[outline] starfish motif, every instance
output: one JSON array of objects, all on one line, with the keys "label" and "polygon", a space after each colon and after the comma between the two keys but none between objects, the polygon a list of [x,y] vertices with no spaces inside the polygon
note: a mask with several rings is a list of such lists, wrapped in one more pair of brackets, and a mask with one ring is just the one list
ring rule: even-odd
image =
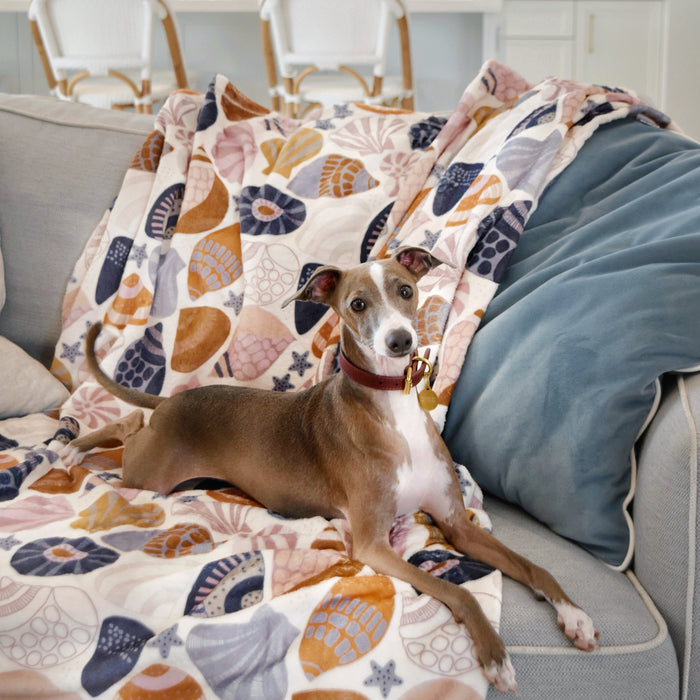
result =
[{"label": "starfish motif", "polygon": [[298,373],[302,378],[306,370],[314,366],[306,360],[310,351],[306,351],[302,354],[292,351],[293,359],[294,360],[292,364],[288,369]]},{"label": "starfish motif", "polygon": [[441,233],[441,231],[434,233],[426,229],[425,232],[425,238],[419,245],[428,249],[432,250],[439,238]]},{"label": "starfish motif", "polygon": [[133,246],[130,254],[129,259],[135,261],[139,270],[141,265],[147,258],[146,247],[147,249],[147,243],[140,246],[136,245]]},{"label": "starfish motif", "polygon": [[283,378],[273,377],[273,391],[285,391],[290,390],[295,388],[293,384],[291,384],[290,379],[291,374],[286,374]]},{"label": "starfish motif", "polygon": [[182,639],[177,635],[177,624],[173,625],[173,626],[157,635],[154,639],[150,640],[147,644],[148,647],[155,647],[159,650],[161,657],[165,659],[169,656],[170,651],[173,646],[182,646],[184,643]]},{"label": "starfish motif", "polygon": [[315,124],[316,128],[323,130],[329,130],[333,128],[332,119],[318,119]]},{"label": "starfish motif", "polygon": [[382,667],[374,661],[371,661],[372,675],[364,681],[365,686],[374,686],[379,687],[383,698],[387,698],[394,686],[402,685],[403,680],[395,675],[395,662],[392,660]]},{"label": "starfish motif", "polygon": [[334,118],[338,118],[340,119],[352,116],[353,112],[350,108],[349,104],[335,104],[334,107]]},{"label": "starfish motif", "polygon": [[7,551],[10,551],[14,547],[22,543],[12,534],[8,536],[0,539],[0,549]]},{"label": "starfish motif", "polygon": [[244,301],[244,294],[236,295],[233,291],[229,290],[229,294],[228,298],[223,302],[223,306],[227,308],[233,308],[237,317],[239,315],[242,309]]},{"label": "starfish motif", "polygon": [[81,341],[78,341],[72,345],[67,345],[66,343],[62,343],[63,347],[63,351],[61,355],[60,354],[60,359],[67,359],[73,364],[77,358],[83,355],[80,349],[82,344]]}]

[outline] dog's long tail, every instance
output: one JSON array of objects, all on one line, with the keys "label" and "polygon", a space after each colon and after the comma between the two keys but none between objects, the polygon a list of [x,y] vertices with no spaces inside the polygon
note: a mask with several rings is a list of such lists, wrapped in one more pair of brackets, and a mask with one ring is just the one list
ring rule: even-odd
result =
[{"label": "dog's long tail", "polygon": [[166,398],[139,391],[135,389],[121,385],[106,374],[99,365],[95,353],[95,342],[102,328],[102,323],[98,322],[90,327],[86,336],[86,357],[89,368],[99,383],[112,394],[127,402],[140,407],[153,409]]}]

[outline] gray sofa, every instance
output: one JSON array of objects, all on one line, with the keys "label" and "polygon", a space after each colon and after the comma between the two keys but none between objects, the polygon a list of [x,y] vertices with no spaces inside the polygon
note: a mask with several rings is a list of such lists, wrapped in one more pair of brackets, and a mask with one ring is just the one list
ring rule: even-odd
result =
[{"label": "gray sofa", "polygon": [[[601,650],[591,654],[582,653],[568,646],[546,604],[536,600],[520,586],[504,580],[501,632],[512,656],[523,698],[538,700],[581,699],[657,700],[700,697],[699,653],[694,633],[700,594],[696,577],[696,533],[700,518],[697,510],[698,426],[700,422],[700,375],[666,375],[659,410],[637,445],[638,474],[632,512],[636,535],[632,565],[625,571],[618,571],[567,538],[560,536],[515,505],[487,494],[486,507],[493,520],[495,534],[510,546],[551,570],[570,594],[593,617],[601,634]],[[62,295],[73,265],[87,238],[118,191],[124,173],[136,149],[151,130],[152,117],[89,108],[30,96],[0,95],[0,246],[5,263],[6,302],[0,314],[0,335],[12,340],[48,368],[60,329]],[[595,149],[595,135],[583,149]],[[459,430],[456,418],[450,429]],[[499,695],[491,688],[488,698]],[[687,323],[698,324],[697,316]]]}]

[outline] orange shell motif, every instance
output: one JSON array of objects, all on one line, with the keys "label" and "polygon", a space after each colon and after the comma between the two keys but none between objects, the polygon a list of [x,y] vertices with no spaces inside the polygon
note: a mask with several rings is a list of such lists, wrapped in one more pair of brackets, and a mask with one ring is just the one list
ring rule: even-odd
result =
[{"label": "orange shell motif", "polygon": [[144,285],[138,273],[133,273],[122,280],[115,299],[111,307],[106,311],[104,322],[122,330],[127,324],[138,325],[143,325],[147,323],[153,299],[153,295]]},{"label": "orange shell motif", "polygon": [[311,613],[299,649],[300,660],[307,678],[311,680],[334,668],[352,663],[376,647],[384,636],[393,615],[395,588],[390,579],[384,576],[356,576],[340,579]]},{"label": "orange shell motif", "polygon": [[217,308],[209,307],[182,308],[179,316],[171,363],[172,368],[176,371],[186,373],[194,371],[212,357],[225,341],[230,331],[230,321],[226,314]]},{"label": "orange shell motif", "polygon": [[124,525],[129,525],[144,528],[156,527],[165,521],[165,514],[161,507],[154,503],[131,504],[114,490],[104,494],[91,505],[79,513],[79,518],[71,523],[71,527],[77,529],[84,529],[93,532],[110,529]]},{"label": "orange shell motif", "polygon": [[479,175],[474,181],[465,194],[455,207],[446,224],[447,227],[460,226],[466,223],[473,209],[478,205],[485,204],[490,205],[498,203],[502,193],[503,188],[499,177],[495,175]]},{"label": "orange shell motif", "polygon": [[296,132],[286,141],[279,139],[275,139],[261,143],[261,150],[270,166],[263,171],[264,175],[275,171],[288,179],[296,166],[318,154],[323,147],[323,136],[314,129],[303,128]]},{"label": "orange shell motif", "polygon": [[176,228],[176,233],[200,233],[210,230],[220,224],[227,212],[230,202],[230,195],[227,188],[215,172],[212,163],[208,158],[200,156],[194,156],[190,165],[186,190]]},{"label": "orange shell motif", "polygon": [[135,155],[130,165],[130,168],[149,172],[155,172],[158,166],[164,146],[165,138],[162,132],[156,130],[149,135]]},{"label": "orange shell motif", "polygon": [[168,559],[194,554],[209,552],[215,547],[211,534],[208,529],[200,525],[191,523],[174,526],[150,539],[143,547],[144,553],[154,557]]},{"label": "orange shell motif", "polygon": [[419,345],[430,345],[440,343],[442,339],[444,326],[449,312],[450,306],[444,299],[438,296],[430,296],[419,310],[417,314],[416,327],[419,338]]},{"label": "orange shell motif", "polygon": [[205,696],[202,689],[195,679],[184,671],[164,664],[157,663],[149,666],[134,677],[120,689],[113,700],[204,700]]},{"label": "orange shell motif", "polygon": [[194,248],[189,262],[188,287],[190,298],[195,300],[208,292],[217,290],[227,286],[240,277],[243,273],[240,232],[240,224],[236,224],[210,234],[200,240]]}]

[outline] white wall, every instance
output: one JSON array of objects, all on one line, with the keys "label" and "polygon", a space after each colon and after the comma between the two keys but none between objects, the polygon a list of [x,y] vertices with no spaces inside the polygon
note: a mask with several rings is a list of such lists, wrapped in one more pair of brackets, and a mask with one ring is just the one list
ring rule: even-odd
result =
[{"label": "white wall", "polygon": [[665,110],[680,126],[687,134],[700,141],[700,0],[667,0],[667,22],[668,26],[666,48],[667,56],[665,92]]}]

